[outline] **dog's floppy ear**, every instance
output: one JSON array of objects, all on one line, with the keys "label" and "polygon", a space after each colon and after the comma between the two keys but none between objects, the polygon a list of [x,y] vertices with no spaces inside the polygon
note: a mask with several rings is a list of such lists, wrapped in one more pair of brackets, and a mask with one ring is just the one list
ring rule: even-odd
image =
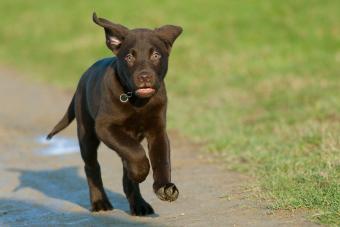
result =
[{"label": "dog's floppy ear", "polygon": [[177,38],[182,32],[183,30],[181,27],[173,25],[164,25],[164,26],[157,28],[154,30],[156,34],[166,45],[169,51],[169,53],[174,42]]},{"label": "dog's floppy ear", "polygon": [[106,44],[108,48],[112,50],[114,54],[117,54],[122,43],[127,35],[129,31],[129,29],[119,24],[115,24],[103,18],[98,18],[95,12],[93,14],[93,21],[100,26],[104,28],[105,32],[106,40]]}]

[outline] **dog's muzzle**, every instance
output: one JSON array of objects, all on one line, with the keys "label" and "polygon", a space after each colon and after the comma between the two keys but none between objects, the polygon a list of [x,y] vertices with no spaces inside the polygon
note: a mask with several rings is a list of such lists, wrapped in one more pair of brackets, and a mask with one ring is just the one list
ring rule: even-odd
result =
[{"label": "dog's muzzle", "polygon": [[140,88],[135,91],[135,93],[138,97],[145,98],[151,97],[155,92],[156,90],[153,88],[147,87],[149,88]]}]

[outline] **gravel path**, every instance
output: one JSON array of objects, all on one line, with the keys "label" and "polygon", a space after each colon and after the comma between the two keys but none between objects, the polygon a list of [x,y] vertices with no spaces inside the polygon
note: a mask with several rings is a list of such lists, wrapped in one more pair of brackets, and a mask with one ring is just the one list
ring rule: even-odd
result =
[{"label": "gravel path", "polygon": [[273,214],[266,209],[264,204],[247,199],[247,194],[243,185],[251,180],[245,176],[224,170],[222,166],[210,161],[206,156],[199,152],[199,147],[190,143],[175,132],[169,133],[172,147],[172,173],[173,179],[180,191],[180,196],[178,200],[172,203],[163,202],[157,199],[152,190],[152,180],[150,175],[141,187],[144,198],[151,203],[157,214],[151,217],[129,217],[128,203],[123,195],[121,182],[122,174],[122,165],[120,160],[114,152],[101,145],[99,154],[104,184],[108,195],[115,209],[109,212],[89,213],[88,187],[84,177],[83,166],[76,142],[75,123],[54,138],[52,142],[48,144],[41,138],[51,129],[64,113],[72,96],[71,92],[62,91],[48,85],[28,82],[19,75],[10,71],[0,70],[0,222],[0,226],[62,226],[66,225],[85,226],[238,226],[312,226],[316,225],[306,221],[301,214],[292,215],[283,212]]}]

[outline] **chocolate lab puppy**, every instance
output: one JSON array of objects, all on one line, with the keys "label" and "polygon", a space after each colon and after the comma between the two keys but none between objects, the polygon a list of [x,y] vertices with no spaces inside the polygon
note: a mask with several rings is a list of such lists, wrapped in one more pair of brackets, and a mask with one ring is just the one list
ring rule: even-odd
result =
[{"label": "chocolate lab puppy", "polygon": [[[51,139],[54,135],[65,128],[76,118],[77,124],[77,132],[82,158],[85,163],[85,171],[89,187],[92,211],[109,210],[113,208],[105,193],[101,177],[100,165],[97,160],[97,149],[101,141],[111,149],[117,152],[123,163],[123,188],[130,205],[131,214],[140,216],[154,213],[153,208],[143,199],[138,185],[145,180],[149,172],[151,163],[154,178],[153,189],[159,199],[166,201],[175,201],[179,194],[177,187],[171,182],[170,149],[166,126],[167,95],[165,85],[163,81],[168,69],[168,60],[171,48],[175,40],[182,33],[182,28],[174,25],[167,25],[154,29],[129,29],[123,26],[98,17],[93,13],[93,20],[96,24],[104,28],[107,47],[117,56],[103,59],[97,62],[86,71],[81,78],[74,96],[65,115],[46,138]],[[145,138],[147,139],[150,163],[140,142]]]}]

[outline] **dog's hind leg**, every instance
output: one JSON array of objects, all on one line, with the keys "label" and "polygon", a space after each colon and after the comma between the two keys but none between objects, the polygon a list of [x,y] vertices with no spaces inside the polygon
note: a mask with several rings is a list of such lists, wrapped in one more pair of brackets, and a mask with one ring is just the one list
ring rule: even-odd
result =
[{"label": "dog's hind leg", "polygon": [[123,169],[123,188],[126,196],[129,202],[131,214],[134,215],[139,216],[143,216],[151,214],[155,213],[154,212],[154,211],[150,204],[147,203],[143,198],[140,192],[139,185],[139,183],[136,183],[130,179],[129,179],[127,171],[125,167]]},{"label": "dog's hind leg", "polygon": [[[97,138],[93,126],[93,122],[89,121],[83,122],[78,122],[78,135],[81,153],[82,158],[85,163],[85,167],[84,167],[87,178],[89,188],[91,205],[92,207],[92,211],[108,210],[112,210],[113,208],[105,193],[102,181],[101,174],[100,166],[97,159],[97,150],[100,142]],[[80,119],[85,120],[84,117]]]}]

